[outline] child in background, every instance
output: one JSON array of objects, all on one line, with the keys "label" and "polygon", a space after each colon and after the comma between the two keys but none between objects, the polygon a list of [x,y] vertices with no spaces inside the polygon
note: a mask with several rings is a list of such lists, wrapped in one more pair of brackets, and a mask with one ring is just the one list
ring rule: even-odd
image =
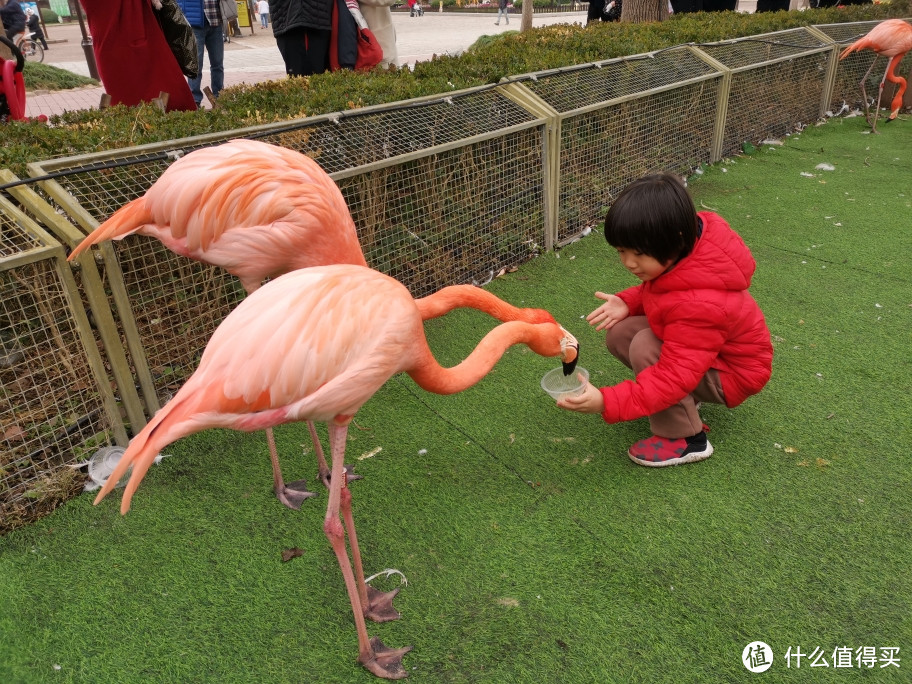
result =
[{"label": "child in background", "polygon": [[607,349],[634,372],[637,378],[599,389],[588,383],[582,395],[560,399],[558,407],[585,413],[600,413],[606,422],[614,423],[648,416],[653,435],[632,445],[627,454],[636,463],[647,466],[677,465],[706,459],[714,452],[697,409],[700,402],[720,403],[732,408],[763,388],[771,376],[772,352],[771,336],[761,310],[747,290],[756,265],[748,247],[717,213],[696,211],[684,185],[676,176],[662,173],[641,178],[624,189],[605,216],[605,239],[616,249],[622,264],[642,282],[617,294],[594,293],[605,302],[586,317],[590,324],[606,332]]}]

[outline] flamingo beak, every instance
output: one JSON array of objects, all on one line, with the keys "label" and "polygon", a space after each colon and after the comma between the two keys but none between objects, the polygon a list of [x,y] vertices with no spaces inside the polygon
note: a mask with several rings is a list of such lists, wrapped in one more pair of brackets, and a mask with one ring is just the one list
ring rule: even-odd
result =
[{"label": "flamingo beak", "polygon": [[569,376],[575,370],[579,357],[579,344],[575,337],[563,328],[561,328],[565,336],[561,339],[561,357],[564,375]]}]

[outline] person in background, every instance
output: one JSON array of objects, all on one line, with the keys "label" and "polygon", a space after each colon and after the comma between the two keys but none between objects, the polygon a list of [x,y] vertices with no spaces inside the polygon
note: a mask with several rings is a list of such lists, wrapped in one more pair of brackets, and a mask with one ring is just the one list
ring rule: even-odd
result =
[{"label": "person in background", "polygon": [[635,378],[599,389],[587,383],[582,395],[559,399],[558,407],[583,413],[599,413],[608,424],[648,417],[652,435],[630,446],[628,457],[643,466],[668,466],[701,461],[714,453],[698,410],[701,402],[722,404],[732,409],[761,390],[771,378],[773,353],[771,335],[759,306],[748,291],[757,264],[745,243],[720,215],[710,211],[697,212],[684,184],[676,175],[666,173],[648,175],[628,185],[611,206],[605,218],[605,239],[616,250],[622,264],[640,283],[616,294],[594,293],[603,303],[586,317],[589,323],[604,331],[609,352],[634,372]]},{"label": "person in background", "polygon": [[256,4],[256,10],[261,22],[261,27],[265,29],[269,27],[269,17],[270,9],[267,0],[259,0]]},{"label": "person in background", "polygon": [[187,80],[198,109],[201,105],[203,97],[201,87],[204,58],[204,51],[208,54],[210,71],[210,87],[214,97],[217,98],[224,85],[224,39],[221,14],[218,0],[177,0],[179,6],[193,29],[197,44],[199,71],[197,78]]},{"label": "person in background", "polygon": [[26,11],[28,31],[33,34],[33,38],[41,44],[44,50],[48,50],[49,48],[41,26],[38,14],[30,8]]},{"label": "person in background", "polygon": [[383,52],[383,58],[377,66],[385,67],[391,64],[395,65],[398,55],[396,40],[396,34],[392,19],[391,6],[398,0],[359,0],[358,4],[361,12],[370,30],[374,35]]},{"label": "person in background", "polygon": [[25,31],[26,25],[26,16],[18,0],[0,0],[0,15],[7,38],[15,43],[17,36]]},{"label": "person in background", "polygon": [[790,0],[758,0],[756,6],[755,13],[781,11],[789,11]]},{"label": "person in background", "polygon": [[149,0],[79,0],[85,12],[99,76],[112,105],[133,106],[156,99],[163,92],[168,94],[166,111],[191,111],[197,109],[187,81],[164,35]]},{"label": "person in background", "polygon": [[509,23],[508,10],[507,6],[508,4],[508,0],[499,0],[498,5],[498,9],[497,20],[494,25],[499,25],[501,16],[503,16],[507,25]]},{"label": "person in background", "polygon": [[622,0],[591,0],[589,6],[587,17],[587,24],[595,21],[612,22],[619,22],[622,10]]},{"label": "person in background", "polygon": [[272,0],[270,7],[273,34],[286,67],[286,74],[293,76],[304,76],[325,72],[328,67],[328,53],[332,23],[333,0]]},{"label": "person in background", "polygon": [[601,21],[602,14],[605,4],[605,0],[589,0],[586,24],[594,22]]},{"label": "person in background", "polygon": [[699,12],[704,11],[704,0],[669,0],[673,10],[673,14],[677,15],[681,14]]}]

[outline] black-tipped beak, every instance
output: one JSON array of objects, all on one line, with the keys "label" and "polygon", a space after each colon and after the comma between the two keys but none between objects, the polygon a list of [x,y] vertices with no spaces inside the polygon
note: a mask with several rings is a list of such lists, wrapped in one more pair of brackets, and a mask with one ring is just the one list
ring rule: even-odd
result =
[{"label": "black-tipped beak", "polygon": [[576,368],[579,357],[579,343],[574,341],[574,344],[568,345],[566,357],[573,357],[566,360],[562,361],[563,372],[564,376],[568,376],[572,374]]}]

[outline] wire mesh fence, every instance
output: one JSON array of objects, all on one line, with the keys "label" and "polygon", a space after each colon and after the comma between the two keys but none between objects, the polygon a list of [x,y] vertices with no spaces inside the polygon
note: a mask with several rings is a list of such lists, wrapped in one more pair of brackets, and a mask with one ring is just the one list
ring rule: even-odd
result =
[{"label": "wire mesh fence", "polygon": [[650,172],[665,170],[684,174],[703,163],[709,162],[718,82],[702,81],[686,87],[651,94],[566,120],[561,129],[562,147],[561,151],[558,243],[566,242],[602,220],[617,194],[630,182]]},{"label": "wire mesh fence", "polygon": [[829,65],[834,57],[833,49],[815,34],[804,29],[795,29],[770,35],[712,45],[699,46],[703,51],[732,71],[725,124],[720,153],[723,157],[739,152],[745,142],[755,143],[767,137],[777,138],[818,120]]},{"label": "wire mesh fence", "polygon": [[[196,149],[235,138],[253,138],[298,151],[315,159],[335,179],[351,212],[368,265],[401,280],[417,298],[452,283],[485,283],[500,272],[574,238],[601,220],[617,193],[630,181],[652,170],[687,171],[741,150],[742,143],[782,136],[816,120],[835,103],[860,101],[858,82],[875,57],[869,51],[837,62],[840,49],[876,24],[870,23],[814,27],[701,46],[680,46],[649,54],[512,77],[499,84],[423,99],[30,165],[29,191],[46,203],[32,215],[69,248],[126,203],[144,194],[175,159]],[[76,480],[62,479],[93,445],[125,440],[175,392],[194,369],[213,330],[245,294],[239,283],[226,272],[173,254],[155,239],[133,236],[83,255],[72,271],[62,262],[63,248],[51,247],[20,226],[29,218],[3,199],[0,236],[0,372],[3,378],[0,430],[5,451],[0,466],[0,532],[26,519],[38,491],[62,492],[54,502],[77,491]],[[103,345],[106,365],[97,371],[74,359],[96,355]],[[23,258],[37,249],[58,250],[41,259]],[[68,293],[69,280],[80,294]]]},{"label": "wire mesh fence", "polygon": [[629,182],[651,170],[686,171],[709,161],[721,77],[716,70],[686,47],[629,59],[613,60],[535,75],[520,82],[555,111],[560,130],[557,210],[554,231],[556,244],[564,243],[601,219],[616,194]]},{"label": "wire mesh fence", "polygon": [[104,369],[101,354],[90,332],[90,325],[77,292],[76,283],[65,262],[63,248],[9,201],[0,197],[0,535],[49,512],[81,490],[84,478],[74,467],[101,446],[113,443],[118,436],[126,437]]},{"label": "wire mesh fence", "polygon": [[543,216],[542,138],[538,126],[424,157],[338,181],[355,220],[368,264],[406,284],[415,297],[425,296],[450,283],[487,282],[502,269],[517,265],[542,252],[541,231]]}]

